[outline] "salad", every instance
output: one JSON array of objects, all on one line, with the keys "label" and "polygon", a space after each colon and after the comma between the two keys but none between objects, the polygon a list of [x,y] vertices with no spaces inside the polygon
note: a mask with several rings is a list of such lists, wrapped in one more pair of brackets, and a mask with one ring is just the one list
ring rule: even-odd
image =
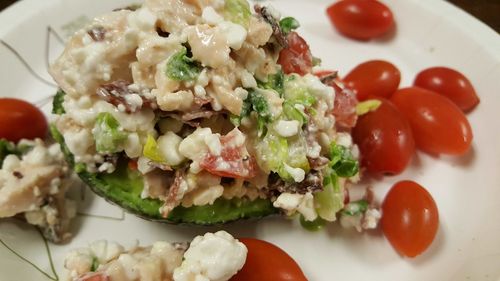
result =
[{"label": "salad", "polygon": [[73,250],[67,254],[64,264],[68,272],[66,280],[77,281],[96,281],[115,280],[126,281],[141,280],[160,281],[167,280],[180,281],[201,280],[226,281],[243,268],[248,252],[247,247],[225,231],[220,231],[215,233],[207,233],[202,236],[197,236],[189,243],[171,243],[163,241],[157,241],[152,246],[142,247],[137,245],[128,250],[119,244],[102,240],[93,242],[87,247]]},{"label": "salad", "polygon": [[40,139],[30,140],[22,139],[16,144],[0,139],[0,218],[18,217],[40,228],[47,239],[56,243],[66,242],[71,236],[70,230],[70,221],[76,214],[76,207],[75,202],[66,197],[66,193],[75,182],[71,177],[72,173],[65,161],[58,143],[48,144]]},{"label": "salad", "polygon": [[335,221],[339,212],[357,218],[357,228],[374,228],[381,214],[366,201],[353,202],[344,210],[349,183],[359,180],[358,151],[348,131],[356,122],[356,99],[352,93],[335,80],[335,73],[318,79],[312,72],[312,68],[320,60],[312,56],[306,41],[295,31],[299,26],[298,20],[283,16],[271,7],[257,5],[252,9],[245,0],[209,1],[198,2],[149,0],[137,7],[121,9],[97,18],[71,38],[61,56],[51,65],[50,73],[61,88],[54,100],[54,111],[58,116],[52,128],[53,135],[61,144],[70,163],[83,180],[97,193],[131,212],[148,219],[176,223],[212,224],[279,213],[290,215],[299,214],[304,222],[322,223]]}]

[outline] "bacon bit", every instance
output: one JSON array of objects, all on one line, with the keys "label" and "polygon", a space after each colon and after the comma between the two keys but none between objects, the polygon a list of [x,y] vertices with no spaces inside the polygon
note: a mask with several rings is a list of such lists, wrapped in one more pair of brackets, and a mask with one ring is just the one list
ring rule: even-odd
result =
[{"label": "bacon bit", "polygon": [[149,164],[148,165],[152,166],[153,167],[158,168],[164,171],[173,171],[173,169],[168,165],[152,161],[151,161],[147,163]]},{"label": "bacon bit", "polygon": [[261,16],[265,21],[271,25],[273,32],[274,37],[275,37],[277,42],[280,46],[284,48],[288,48],[288,41],[285,35],[284,35],[278,22],[272,15],[268,10],[268,8],[264,6],[264,7],[257,4],[254,7],[255,12]]},{"label": "bacon bit", "polygon": [[87,33],[95,42],[99,42],[104,41],[106,34],[106,29],[100,25],[89,30]]},{"label": "bacon bit", "polygon": [[318,72],[314,74],[319,77],[321,82],[326,85],[331,85],[338,77],[338,71],[326,71],[322,72]]},{"label": "bacon bit", "polygon": [[128,166],[129,170],[134,171],[138,170],[138,163],[136,159],[132,159],[128,161]]},{"label": "bacon bit", "polygon": [[203,106],[207,104],[211,103],[212,100],[214,100],[210,97],[201,98],[199,97],[194,97],[194,104],[195,104],[201,108]]},{"label": "bacon bit", "polygon": [[369,205],[372,205],[374,202],[374,194],[373,189],[370,185],[367,189],[366,187],[365,193],[363,197],[363,199],[367,201]]},{"label": "bacon bit", "polygon": [[179,205],[181,201],[184,194],[181,194],[180,191],[181,184],[183,183],[187,184],[184,179],[186,172],[186,168],[176,170],[175,174],[175,178],[172,185],[170,186],[167,197],[164,204],[160,210],[161,214],[165,219],[168,215],[173,209]]},{"label": "bacon bit", "polygon": [[315,170],[321,170],[327,166],[329,162],[329,159],[325,157],[321,156],[317,158],[312,158],[308,157],[308,161],[310,165],[311,168]]},{"label": "bacon bit", "polygon": [[[157,104],[153,101],[146,98],[140,94],[129,89],[130,82],[123,80],[117,80],[111,83],[101,85],[96,91],[97,95],[101,97],[106,101],[112,104],[118,108],[121,104],[127,113],[133,113],[138,111],[143,107],[145,107],[153,109],[157,109]],[[138,107],[131,104],[126,101],[125,96],[132,94],[136,94],[140,96],[142,100],[142,106]]]},{"label": "bacon bit", "polygon": [[323,190],[323,177],[320,172],[315,170],[311,170],[306,176],[306,177],[302,182],[298,183],[295,182],[291,183],[284,182],[278,175],[274,178],[270,177],[269,182],[269,189],[279,191],[280,193],[284,193],[305,194],[309,192],[318,192]]},{"label": "bacon bit", "polygon": [[18,171],[14,171],[12,174],[18,179],[22,179],[24,177],[22,173]]},{"label": "bacon bit", "polygon": [[104,273],[88,273],[90,274],[85,274],[85,275],[75,280],[77,281],[108,281],[110,280],[108,276]]},{"label": "bacon bit", "polygon": [[161,37],[165,38],[169,37],[170,33],[164,31],[159,27],[157,27],[156,30],[157,34]]},{"label": "bacon bit", "polygon": [[209,118],[216,114],[217,112],[213,110],[202,110],[204,111],[200,111],[185,113],[181,115],[181,120],[185,122],[190,121],[197,119],[204,118]]},{"label": "bacon bit", "polygon": [[344,205],[347,205],[350,201],[350,194],[348,189],[346,188],[344,188]]},{"label": "bacon bit", "polygon": [[140,8],[141,8],[141,5],[139,4],[133,4],[131,5],[119,8],[117,8],[112,10],[113,12],[120,11],[124,10],[135,11]]},{"label": "bacon bit", "polygon": [[189,242],[176,242],[172,243],[172,245],[176,250],[185,251],[189,248],[190,244]]}]

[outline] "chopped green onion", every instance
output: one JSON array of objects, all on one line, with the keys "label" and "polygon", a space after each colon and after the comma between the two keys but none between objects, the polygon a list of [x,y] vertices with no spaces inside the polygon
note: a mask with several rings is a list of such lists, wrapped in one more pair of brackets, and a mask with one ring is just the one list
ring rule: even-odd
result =
[{"label": "chopped green onion", "polygon": [[285,35],[296,29],[300,27],[300,24],[295,18],[291,17],[286,17],[282,19],[281,19],[279,23],[281,30]]}]

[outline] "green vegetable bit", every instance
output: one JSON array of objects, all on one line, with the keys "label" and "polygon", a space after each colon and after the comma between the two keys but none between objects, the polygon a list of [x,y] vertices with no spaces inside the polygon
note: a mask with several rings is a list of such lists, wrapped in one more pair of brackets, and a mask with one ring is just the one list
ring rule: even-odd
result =
[{"label": "green vegetable bit", "polygon": [[359,116],[369,113],[369,112],[377,110],[380,105],[381,105],[381,101],[380,100],[372,99],[373,100],[368,100],[358,103],[356,107],[356,114]]},{"label": "green vegetable bit", "polygon": [[268,75],[267,82],[258,81],[258,86],[260,87],[258,88],[275,90],[280,96],[281,97],[283,97],[284,93],[284,82],[285,78],[284,74],[282,70],[280,70],[276,73],[271,75]]},{"label": "green vegetable bit", "polygon": [[343,146],[338,145],[332,142],[330,146],[330,154],[329,152],[330,159],[330,165],[337,175],[341,177],[351,177],[357,174],[359,170],[359,165],[358,161],[354,159],[349,149]]},{"label": "green vegetable bit", "polygon": [[165,161],[163,156],[160,151],[157,143],[153,136],[150,135],[149,134],[145,145],[143,149],[143,152],[144,156],[156,162],[161,163]]},{"label": "green vegetable bit", "polygon": [[191,58],[187,56],[187,50],[184,46],[183,49],[175,54],[168,60],[166,68],[166,74],[170,79],[180,81],[191,81],[197,78],[201,71],[201,66]]},{"label": "green vegetable bit", "polygon": [[283,104],[283,112],[285,116],[288,120],[296,120],[300,122],[300,126],[301,126],[307,122],[307,117],[302,111],[297,108],[293,104],[286,100]]},{"label": "green vegetable bit", "polygon": [[122,149],[121,147],[127,138],[127,133],[124,132],[120,126],[119,122],[109,113],[105,112],[101,112],[97,117],[95,125],[92,131],[96,142],[96,148],[97,152],[104,153],[114,153],[118,152]]},{"label": "green vegetable bit", "polygon": [[277,173],[282,180],[289,182],[293,182],[293,177],[289,174],[285,168],[285,164],[289,165],[290,167],[303,169],[306,173],[310,170],[309,162],[306,155],[304,140],[299,136],[289,139],[276,135],[274,131],[270,131],[262,140],[259,144],[257,151],[259,155],[260,163],[263,168],[268,171]]},{"label": "green vegetable bit", "polygon": [[2,139],[0,139],[0,168],[2,167],[3,163],[4,160],[6,156],[12,154],[19,155],[19,153],[15,145],[12,143],[6,140]]},{"label": "green vegetable bit", "polygon": [[248,89],[248,97],[244,100],[240,116],[231,116],[230,121],[236,126],[240,125],[242,119],[249,116],[252,112],[256,113],[258,129],[260,137],[264,137],[267,133],[267,124],[272,121],[272,116],[270,111],[268,102],[262,93],[257,89]]},{"label": "green vegetable bit", "polygon": [[284,34],[287,34],[296,29],[300,27],[300,24],[295,18],[291,17],[286,17],[282,19],[281,19],[279,23],[281,30]]},{"label": "green vegetable bit", "polygon": [[357,201],[351,202],[345,206],[342,212],[343,215],[355,216],[360,215],[367,211],[369,203],[365,200],[359,200]]},{"label": "green vegetable bit", "polygon": [[309,221],[305,220],[304,216],[302,214],[300,217],[300,222],[301,226],[305,229],[313,232],[321,230],[326,224],[326,221],[319,217],[315,220],[313,221]]},{"label": "green vegetable bit", "polygon": [[96,272],[99,266],[100,265],[98,260],[97,257],[93,256],[95,257],[92,257],[92,262],[90,271],[92,272]]},{"label": "green vegetable bit", "polygon": [[52,104],[53,106],[52,113],[54,114],[61,115],[65,113],[66,113],[64,108],[63,105],[65,93],[62,89],[59,89],[54,97]]},{"label": "green vegetable bit", "polygon": [[314,194],[315,204],[317,208],[318,215],[323,219],[327,221],[336,221],[336,213],[340,211],[344,206],[344,191],[339,183],[338,178],[334,170],[330,170],[325,173],[324,178],[323,185],[323,191]]},{"label": "green vegetable bit", "polygon": [[242,27],[248,28],[250,21],[251,17],[251,13],[249,4],[248,4],[247,0],[225,0],[224,10],[223,14],[225,19],[237,24],[244,26]]}]

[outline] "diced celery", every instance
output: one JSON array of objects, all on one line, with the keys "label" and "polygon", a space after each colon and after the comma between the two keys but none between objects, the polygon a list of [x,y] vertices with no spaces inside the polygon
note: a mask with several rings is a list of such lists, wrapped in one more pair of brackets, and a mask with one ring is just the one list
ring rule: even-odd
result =
[{"label": "diced celery", "polygon": [[122,150],[122,145],[125,141],[127,139],[127,135],[120,126],[119,122],[113,117],[111,113],[103,112],[98,114],[94,128],[92,132],[96,143],[96,148],[97,152],[104,153],[114,153],[118,152]]},{"label": "diced celery", "polygon": [[372,99],[373,100],[368,100],[358,103],[356,107],[356,113],[358,116],[363,115],[369,112],[377,110],[377,108],[381,105],[381,101],[380,100]]},{"label": "diced celery", "polygon": [[293,177],[289,174],[285,168],[285,164],[294,168],[301,168],[307,173],[310,169],[309,163],[306,154],[305,145],[301,143],[305,140],[298,136],[296,138],[288,139],[277,135],[271,130],[263,139],[259,144],[257,152],[259,162],[263,168],[269,172],[274,172],[278,174],[280,178],[286,181],[293,181]]},{"label": "diced celery", "polygon": [[324,182],[323,191],[315,193],[314,196],[315,204],[319,217],[327,221],[336,221],[336,213],[340,211],[344,206],[344,193],[343,189],[340,185],[337,176],[334,171],[329,171],[324,177]]},{"label": "diced celery", "polygon": [[158,145],[155,139],[152,135],[148,135],[148,137],[145,145],[143,149],[143,155],[148,158],[155,162],[163,163],[165,160],[159,149]]}]

